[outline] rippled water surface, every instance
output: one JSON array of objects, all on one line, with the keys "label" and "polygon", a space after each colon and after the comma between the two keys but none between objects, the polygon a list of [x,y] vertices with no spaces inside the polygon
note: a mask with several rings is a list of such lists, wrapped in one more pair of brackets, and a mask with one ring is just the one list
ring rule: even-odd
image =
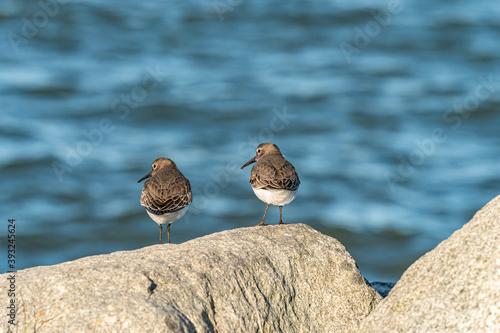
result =
[{"label": "rippled water surface", "polygon": [[[38,1],[4,0],[0,6],[0,163],[2,183],[0,215],[5,222],[0,233],[5,248],[8,217],[17,219],[17,269],[52,264],[90,255],[139,248],[157,243],[158,228],[138,202],[142,186],[136,182],[150,170],[152,161],[159,156],[171,157],[191,182],[195,196],[188,215],[171,226],[174,244],[215,232],[258,224],[266,206],[255,197],[248,182],[249,170],[238,168],[252,157],[259,142],[274,141],[298,170],[302,183],[295,201],[284,208],[284,221],[305,223],[341,241],[356,260],[363,274],[370,280],[396,281],[409,265],[467,222],[475,212],[500,192],[500,52],[500,4],[496,1],[279,1],[271,4],[267,1],[105,1],[81,0],[50,2],[42,8]],[[267,220],[273,224],[279,217],[279,209],[271,207]]]}]

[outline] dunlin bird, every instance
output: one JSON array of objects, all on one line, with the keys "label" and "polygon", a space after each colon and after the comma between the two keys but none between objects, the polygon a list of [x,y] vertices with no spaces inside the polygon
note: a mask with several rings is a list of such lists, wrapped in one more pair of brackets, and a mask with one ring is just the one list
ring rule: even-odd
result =
[{"label": "dunlin bird", "polygon": [[170,225],[181,218],[187,212],[187,207],[192,201],[192,196],[190,182],[179,170],[174,162],[167,158],[157,158],[152,165],[152,171],[139,180],[138,183],[145,179],[151,178],[144,183],[140,201],[142,206],[145,206],[147,212],[151,219],[158,224],[160,233],[159,244],[162,244],[162,224],[167,224],[168,243],[170,243]]},{"label": "dunlin bird", "polygon": [[280,220],[278,224],[284,224],[282,220],[282,210],[284,205],[288,204],[295,199],[300,182],[297,172],[293,165],[285,159],[279,148],[274,143],[261,143],[256,150],[256,156],[241,167],[242,169],[251,164],[256,162],[251,171],[250,179],[250,183],[256,196],[262,201],[266,203],[266,207],[263,218],[258,225],[266,225],[264,221],[269,205],[280,206]]}]

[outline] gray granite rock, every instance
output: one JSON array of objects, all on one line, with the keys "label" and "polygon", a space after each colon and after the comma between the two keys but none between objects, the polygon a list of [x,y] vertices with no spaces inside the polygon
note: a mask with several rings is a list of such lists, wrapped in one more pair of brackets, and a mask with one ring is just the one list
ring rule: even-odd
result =
[{"label": "gray granite rock", "polygon": [[360,331],[365,332],[500,332],[500,196],[490,202],[476,214],[472,220],[433,250],[422,257],[407,270],[389,294],[380,304],[362,323]]},{"label": "gray granite rock", "polygon": [[[89,257],[53,266],[29,268],[16,273],[17,302],[19,306],[16,317],[18,332],[70,332],[334,332],[356,332],[360,321],[368,315],[381,300],[380,295],[368,285],[356,267],[353,259],[338,241],[302,224],[292,224],[281,226],[253,227],[220,232],[178,245],[156,245],[136,250]],[[6,274],[2,274],[1,285],[6,283]],[[7,329],[5,320],[0,326]]]}]

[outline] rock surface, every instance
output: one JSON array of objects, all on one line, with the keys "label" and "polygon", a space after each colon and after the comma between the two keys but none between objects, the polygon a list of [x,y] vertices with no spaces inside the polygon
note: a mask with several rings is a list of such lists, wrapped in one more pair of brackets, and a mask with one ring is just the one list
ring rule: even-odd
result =
[{"label": "rock surface", "polygon": [[[16,281],[18,311],[16,318],[18,331],[39,332],[302,332],[356,332],[359,324],[381,300],[380,295],[368,285],[356,267],[353,259],[338,241],[302,224],[292,224],[281,226],[255,227],[225,231],[200,238],[178,245],[156,245],[137,250],[89,257],[57,265],[31,268],[17,272]],[[1,278],[3,291],[8,274],[2,274]],[[6,321],[2,321],[3,329],[7,330]]]},{"label": "rock surface", "polygon": [[477,213],[472,220],[433,250],[422,257],[407,270],[389,294],[380,304],[362,323],[360,331],[365,332],[500,332],[500,195]]}]

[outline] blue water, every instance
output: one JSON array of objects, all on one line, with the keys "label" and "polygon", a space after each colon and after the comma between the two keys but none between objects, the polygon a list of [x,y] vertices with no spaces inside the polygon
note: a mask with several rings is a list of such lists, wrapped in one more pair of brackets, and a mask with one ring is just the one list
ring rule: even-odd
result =
[{"label": "blue water", "polygon": [[[302,182],[296,200],[284,208],[284,221],[305,223],[343,242],[368,280],[396,281],[409,265],[471,219],[474,213],[500,192],[500,55],[500,3],[496,1],[286,1],[270,3],[266,1],[128,1],[56,0],[36,1],[4,0],[0,5],[0,169],[2,177],[0,241],[6,249],[7,219],[16,219],[16,269],[53,264],[90,255],[139,248],[157,243],[158,228],[138,202],[142,186],[136,182],[150,170],[153,160],[162,156],[172,158],[191,182],[195,198],[188,215],[171,226],[174,244],[219,231],[258,224],[266,206],[254,196],[248,181],[249,169],[239,170],[261,142],[275,142],[298,171]],[[279,219],[279,209],[271,207],[266,221],[273,223]],[[0,267],[6,271],[6,254]]]}]

